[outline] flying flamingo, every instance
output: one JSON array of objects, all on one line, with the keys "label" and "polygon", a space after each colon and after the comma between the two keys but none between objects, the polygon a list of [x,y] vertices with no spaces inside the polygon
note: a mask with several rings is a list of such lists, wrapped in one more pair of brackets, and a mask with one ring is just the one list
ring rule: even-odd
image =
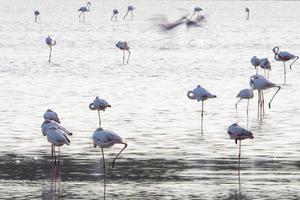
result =
[{"label": "flying flamingo", "polygon": [[37,22],[37,19],[40,14],[41,13],[37,10],[34,11],[35,18],[35,22]]},{"label": "flying flamingo", "polygon": [[83,23],[85,20],[85,12],[90,12],[90,8],[91,4],[90,2],[87,2],[87,5],[82,7],[78,9],[78,12],[82,12],[79,14],[79,22],[81,19],[81,15],[83,15]]},{"label": "flying flamingo", "polygon": [[256,74],[258,74],[258,67],[260,64],[260,59],[255,56],[253,56],[250,61],[253,66],[254,66],[256,70]]},{"label": "flying flamingo", "polygon": [[50,50],[49,57],[48,61],[51,62],[52,47],[53,45],[54,47],[56,45],[56,41],[54,40],[49,36],[45,39],[46,44],[49,46]]},{"label": "flying flamingo", "polygon": [[202,105],[201,118],[201,132],[203,135],[203,121],[204,101],[210,98],[216,98],[216,95],[213,95],[205,89],[199,85],[192,91],[188,91],[187,94],[188,98],[194,100],[195,98],[198,102],[201,101],[202,101]]},{"label": "flying flamingo", "polygon": [[247,14],[247,16],[246,20],[249,20],[250,10],[247,6],[245,9],[245,10]]},{"label": "flying flamingo", "polygon": [[199,13],[202,9],[203,11],[203,9],[199,7],[195,7],[194,10],[194,12],[192,16],[191,15],[191,19],[197,12],[197,15],[199,15]]},{"label": "flying flamingo", "polygon": [[103,111],[105,111],[106,107],[107,108],[112,106],[103,99],[101,99],[97,96],[93,102],[91,104],[90,102],[89,108],[92,110],[97,110],[98,112],[99,123],[99,127],[101,127],[101,122],[100,113],[101,109]]},{"label": "flying flamingo", "polygon": [[127,15],[128,15],[129,11],[131,14],[131,20],[133,17],[133,10],[136,8],[131,5],[129,7],[128,5],[127,12],[123,18],[123,20],[125,20]]},{"label": "flying flamingo", "polygon": [[47,109],[47,110],[44,114],[43,116],[45,120],[48,119],[48,120],[52,120],[58,123],[60,123],[59,117],[58,117],[57,113],[51,110],[52,109]]},{"label": "flying flamingo", "polygon": [[123,63],[124,65],[125,56],[125,52],[126,50],[129,54],[128,53],[127,63],[129,62],[129,58],[131,53],[129,50],[129,47],[126,41],[122,42],[121,41],[117,42],[115,46],[121,50],[123,50]]},{"label": "flying flamingo", "polygon": [[[276,92],[274,94],[269,103],[269,108],[271,108],[271,103],[276,95],[279,91],[281,88],[281,87],[271,82],[264,77],[260,75],[254,75],[250,77],[250,87],[254,90],[258,90],[258,117],[260,116],[262,121],[262,115],[265,115],[264,114],[264,101],[263,90],[276,87],[278,88]],[[262,113],[263,111],[263,114]]]},{"label": "flying flamingo", "polygon": [[250,99],[252,99],[254,95],[253,92],[253,90],[251,89],[244,89],[240,91],[236,97],[241,98],[236,102],[235,107],[237,110],[237,104],[243,99],[247,99],[247,108],[246,113],[247,111],[247,116],[248,116],[249,100]]},{"label": "flying flamingo", "polygon": [[111,20],[112,20],[114,16],[116,21],[117,19],[117,14],[119,13],[117,9],[115,9],[113,10],[113,14],[111,18]]},{"label": "flying flamingo", "polygon": [[283,61],[284,65],[284,85],[286,82],[286,69],[285,62],[289,61],[290,60],[294,60],[290,65],[290,69],[292,69],[292,65],[299,59],[299,57],[294,55],[290,53],[285,51],[280,51],[279,53],[279,47],[274,47],[273,50],[275,60],[279,61]]},{"label": "flying flamingo", "polygon": [[113,146],[115,144],[122,144],[126,145],[124,147],[117,155],[113,160],[112,165],[112,169],[115,165],[115,162],[118,157],[121,153],[127,146],[127,143],[123,142],[122,138],[114,132],[105,130],[101,128],[97,128],[94,133],[92,137],[94,142],[94,147],[95,149],[98,145],[101,148],[102,152],[103,167],[104,173],[104,178],[105,176],[105,161],[103,148],[105,148]]},{"label": "flying flamingo", "polygon": [[271,71],[271,64],[268,59],[269,58],[262,58],[264,59],[260,59],[260,66],[263,70],[264,68],[264,73],[265,77],[269,78],[269,71]]},{"label": "flying flamingo", "polygon": [[227,131],[230,137],[230,139],[234,139],[236,144],[237,144],[237,141],[239,141],[239,147],[238,164],[238,169],[240,168],[240,164],[241,150],[241,140],[248,139],[246,138],[254,139],[253,134],[252,132],[245,129],[241,127],[236,123],[233,123],[233,124],[229,126],[228,131]]}]

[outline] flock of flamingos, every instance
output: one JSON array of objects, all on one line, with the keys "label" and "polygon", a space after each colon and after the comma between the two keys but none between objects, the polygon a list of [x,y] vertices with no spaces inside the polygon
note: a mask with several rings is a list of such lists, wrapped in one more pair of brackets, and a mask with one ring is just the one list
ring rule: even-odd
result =
[{"label": "flock of flamingos", "polygon": [[[281,88],[279,85],[268,80],[268,74],[271,69],[271,65],[267,57],[260,59],[255,56],[250,61],[256,70],[256,74],[251,76],[249,82],[250,88],[244,89],[239,92],[237,96],[239,99],[235,105],[237,109],[237,105],[242,99],[247,99],[247,117],[248,115],[249,100],[254,97],[254,90],[258,90],[258,118],[262,119],[265,113],[264,102],[264,90],[272,88],[278,88],[269,102],[269,108],[271,108],[271,103]],[[61,125],[58,115],[49,108],[43,115],[44,121],[41,126],[43,135],[46,136],[51,145],[52,162],[56,165],[59,161],[60,146],[65,145],[63,144],[69,145],[70,141],[67,135],[72,135],[72,132],[69,131]],[[100,111],[104,111],[111,106],[108,102],[97,97],[89,105],[90,110],[95,110],[98,112],[99,126],[95,131],[93,135],[94,147],[98,146],[102,149],[103,168],[105,177],[105,162],[103,149],[114,145],[115,144],[124,144],[123,148],[113,160],[112,167],[114,167],[117,158],[127,146],[127,143],[123,142],[122,138],[112,131],[104,130],[101,126],[101,122]],[[240,164],[241,148],[241,141],[248,138],[253,139],[253,133],[245,128],[241,127],[236,123],[234,123],[228,127],[228,133],[231,139],[235,140],[235,143],[239,142],[239,150],[238,161]],[[203,133],[203,121],[204,101],[211,98],[216,98],[216,95],[212,94],[203,87],[199,85],[194,89],[187,92],[187,98],[194,100],[201,101],[202,105],[201,120],[201,133]],[[286,51],[280,51],[278,47],[274,47],[273,50],[275,60],[283,62],[284,72],[284,85],[286,82],[286,62],[290,61],[289,68],[292,69],[292,65],[300,58]],[[186,15],[173,23],[164,24],[165,30],[171,29],[185,22],[187,25],[197,25],[204,17],[198,14],[202,9],[198,7],[194,7],[194,13],[189,20]],[[125,61],[125,51],[128,52],[127,64],[128,63],[130,54],[129,47],[126,41],[123,42],[119,41],[115,46],[121,50],[123,50],[123,65]],[[90,11],[91,2],[88,2],[86,6],[79,8],[79,21],[85,22],[85,13]],[[49,62],[51,62],[52,47],[57,43],[49,35],[45,40],[50,49]],[[127,9],[127,11],[123,18],[124,21],[130,12],[132,18],[134,7],[130,5]],[[117,9],[114,9],[110,20],[116,19],[119,12]],[[35,17],[36,22],[40,13],[40,12],[36,10],[34,13]],[[246,20],[249,20],[250,9],[246,8],[247,17]],[[259,67],[264,70],[264,75],[259,75]],[[194,20],[191,18],[196,14],[199,16]],[[58,146],[58,150],[54,149]]]}]

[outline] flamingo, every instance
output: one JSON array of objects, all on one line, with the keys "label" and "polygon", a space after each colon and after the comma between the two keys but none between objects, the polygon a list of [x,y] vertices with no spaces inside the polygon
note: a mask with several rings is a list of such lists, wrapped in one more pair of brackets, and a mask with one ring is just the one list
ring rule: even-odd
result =
[{"label": "flamingo", "polygon": [[83,15],[83,23],[85,20],[85,12],[90,12],[90,8],[91,4],[90,2],[87,2],[87,5],[82,7],[78,9],[78,12],[82,12],[79,14],[79,22],[81,18],[81,15]]},{"label": "flamingo", "polygon": [[251,89],[244,89],[240,91],[236,97],[241,98],[236,102],[235,107],[237,110],[237,104],[243,99],[247,99],[247,108],[246,113],[247,111],[247,116],[248,116],[249,100],[253,98],[254,94],[253,95],[253,90]]},{"label": "flamingo", "polygon": [[35,18],[35,22],[37,22],[37,19],[40,14],[41,13],[37,10],[34,11]]},{"label": "flamingo", "polygon": [[260,66],[263,70],[264,68],[264,73],[265,77],[269,78],[269,71],[271,71],[271,64],[269,60],[267,59],[269,58],[262,58],[264,59],[260,59]]},{"label": "flamingo", "polygon": [[48,119],[48,120],[52,120],[58,123],[60,123],[60,120],[56,112],[52,111],[51,109],[47,109],[47,110],[44,114],[43,116],[45,120]]},{"label": "flamingo", "polygon": [[56,45],[56,41],[54,40],[49,36],[45,39],[46,44],[49,46],[50,50],[49,57],[48,61],[51,62],[52,47],[53,45],[54,47]]},{"label": "flamingo", "polygon": [[115,46],[121,50],[123,50],[123,63],[124,65],[125,55],[125,51],[129,52],[128,53],[127,63],[129,62],[129,58],[131,53],[129,50],[129,48],[130,48],[125,40],[124,42],[118,41]]},{"label": "flamingo", "polygon": [[254,139],[253,134],[252,132],[245,129],[241,127],[236,123],[232,123],[234,124],[230,125],[227,131],[230,137],[230,139],[234,139],[236,144],[237,144],[237,141],[239,141],[239,146],[238,163],[238,170],[240,166],[241,148],[241,140],[248,139]]},{"label": "flamingo", "polygon": [[101,127],[101,122],[100,113],[101,109],[103,111],[105,111],[106,107],[107,108],[112,106],[103,99],[101,99],[97,96],[93,102],[89,104],[89,108],[92,110],[97,110],[98,112],[99,123],[99,127]]},{"label": "flamingo", "polygon": [[203,9],[199,7],[195,7],[194,10],[194,12],[192,16],[191,15],[191,19],[197,12],[197,15],[199,15],[199,13],[202,9],[203,11]]},{"label": "flamingo", "polygon": [[202,105],[201,118],[201,133],[203,133],[203,121],[204,101],[210,98],[216,98],[216,95],[213,95],[204,88],[199,85],[192,91],[188,91],[187,94],[188,98],[194,100],[195,98],[198,102],[201,101],[202,101]]},{"label": "flamingo", "polygon": [[111,20],[112,20],[114,16],[116,21],[117,19],[117,14],[119,13],[117,9],[115,9],[113,10],[113,14],[111,18]]},{"label": "flamingo", "polygon": [[97,128],[93,134],[92,138],[93,138],[94,143],[94,147],[95,149],[98,145],[101,149],[102,153],[103,166],[104,174],[104,178],[105,176],[105,161],[103,148],[110,147],[116,144],[124,144],[124,146],[123,148],[117,155],[113,160],[112,165],[112,169],[115,165],[115,162],[118,157],[121,153],[127,146],[127,143],[123,142],[122,138],[118,135],[115,133],[111,131],[105,130],[101,128]]},{"label": "flamingo", "polygon": [[247,7],[246,6],[245,10],[247,14],[247,16],[246,20],[249,20],[250,9]]},{"label": "flamingo", "polygon": [[256,74],[258,74],[258,67],[260,64],[260,59],[255,56],[253,56],[250,61],[253,66],[254,66],[256,70]]},{"label": "flamingo", "polygon": [[[66,129],[56,122],[51,120],[46,119],[41,126],[43,135],[48,137],[47,138],[48,142],[51,143],[51,149],[52,163],[53,161],[53,156],[54,158],[54,164],[56,164],[56,157],[58,157],[58,164],[59,162],[60,146],[64,145],[64,144],[68,145],[71,143],[69,139],[66,134],[71,135],[72,135],[72,133],[66,130]],[[58,147],[58,156],[56,156],[56,153],[55,148],[57,145]]]},{"label": "flamingo", "polygon": [[286,69],[285,62],[289,61],[290,60],[294,60],[290,65],[290,69],[292,69],[292,65],[299,59],[299,56],[296,56],[290,53],[285,51],[280,51],[279,53],[279,47],[274,47],[273,50],[274,55],[275,53],[274,57],[276,61],[282,61],[284,64],[284,85],[286,82]]},{"label": "flamingo", "polygon": [[276,95],[279,91],[281,88],[281,87],[271,82],[264,77],[260,75],[254,75],[250,77],[250,87],[254,90],[258,90],[258,117],[260,116],[262,120],[262,111],[264,116],[264,101],[263,90],[276,87],[278,88],[276,92],[274,94],[269,103],[269,108],[271,108],[271,103]]},{"label": "flamingo", "polygon": [[129,12],[131,13],[131,20],[133,17],[133,10],[136,8],[131,5],[129,5],[127,9],[127,12],[123,18],[123,20],[125,20]]}]

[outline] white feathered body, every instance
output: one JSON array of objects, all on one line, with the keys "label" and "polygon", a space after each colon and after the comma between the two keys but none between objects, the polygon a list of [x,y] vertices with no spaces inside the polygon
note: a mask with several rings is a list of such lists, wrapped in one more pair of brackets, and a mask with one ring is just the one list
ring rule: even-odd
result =
[{"label": "white feathered body", "polygon": [[230,126],[229,125],[228,132],[228,133],[230,137],[230,139],[239,140],[248,139],[246,138],[253,139],[254,137],[252,132],[245,129],[239,126],[239,125],[235,123]]},{"label": "white feathered body", "polygon": [[[199,85],[192,91],[189,91],[187,94],[187,96],[191,99],[196,99],[198,101],[203,101],[208,99],[209,98],[216,98],[216,95],[213,95],[204,88]],[[190,95],[191,94],[193,95]]]},{"label": "white feathered body", "polygon": [[237,97],[243,99],[252,99],[254,95],[253,92],[253,90],[251,89],[245,89],[241,90],[238,94]]},{"label": "white feathered body", "polygon": [[98,146],[102,148],[108,147],[112,146],[117,143],[122,143],[123,141],[121,137],[115,133],[114,132],[105,130],[101,128],[97,128],[93,134],[92,138],[93,138],[94,143],[94,147]]}]

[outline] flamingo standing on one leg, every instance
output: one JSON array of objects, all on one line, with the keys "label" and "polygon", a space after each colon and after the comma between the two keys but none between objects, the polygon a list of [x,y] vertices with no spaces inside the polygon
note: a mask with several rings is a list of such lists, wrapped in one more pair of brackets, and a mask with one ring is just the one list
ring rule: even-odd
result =
[{"label": "flamingo standing on one leg", "polygon": [[51,47],[56,45],[56,41],[54,40],[49,36],[45,39],[46,44],[49,46],[50,50],[49,57],[48,61],[51,62],[52,49],[53,48]]},{"label": "flamingo standing on one leg", "polygon": [[38,18],[40,14],[41,13],[37,10],[34,11],[35,18],[35,22],[37,22],[37,18]]},{"label": "flamingo standing on one leg", "polygon": [[111,20],[112,20],[114,16],[116,21],[117,19],[117,14],[119,13],[117,9],[115,9],[113,10],[113,14],[111,18]]},{"label": "flamingo standing on one leg", "polygon": [[236,102],[235,107],[237,110],[237,104],[243,99],[247,99],[247,108],[246,113],[247,111],[247,116],[248,116],[249,100],[250,99],[252,99],[254,95],[253,92],[253,90],[251,89],[244,89],[240,91],[236,97],[241,98]]},{"label": "flamingo standing on one leg", "polygon": [[253,66],[254,66],[256,70],[256,74],[258,74],[258,67],[260,64],[260,59],[255,56],[253,56],[250,61]]},{"label": "flamingo standing on one leg", "polygon": [[204,101],[210,98],[216,98],[216,95],[213,95],[205,89],[199,85],[192,91],[188,91],[187,94],[188,98],[192,99],[196,99],[198,102],[201,101],[202,101],[202,105],[201,118],[201,132],[203,135],[203,121]]},{"label": "flamingo standing on one leg", "polygon": [[58,123],[60,123],[60,120],[56,112],[52,111],[51,109],[47,109],[47,110],[44,114],[43,116],[45,120],[49,119],[47,120],[52,120]]},{"label": "flamingo standing on one leg", "polygon": [[269,78],[269,71],[271,71],[271,64],[268,59],[269,58],[262,58],[264,59],[260,59],[260,66],[263,70],[264,68],[264,76],[267,78]]},{"label": "flamingo standing on one leg", "polygon": [[123,18],[123,20],[125,20],[129,12],[131,13],[131,20],[133,17],[133,10],[136,8],[131,5],[129,7],[128,5],[127,12]]},{"label": "flamingo standing on one leg", "polygon": [[290,69],[292,69],[292,65],[299,59],[299,56],[296,56],[288,52],[284,51],[279,51],[279,47],[274,47],[273,50],[275,60],[279,61],[283,61],[284,65],[284,85],[286,82],[286,69],[285,62],[289,61],[290,60],[294,60],[290,65]]},{"label": "flamingo standing on one leg", "polygon": [[203,9],[199,7],[195,7],[194,10],[194,12],[192,16],[191,17],[192,19],[195,14],[199,15],[199,13],[202,9],[203,11]]},{"label": "flamingo standing on one leg", "polygon": [[85,12],[90,12],[90,8],[91,4],[90,2],[87,2],[87,5],[82,7],[78,9],[78,12],[82,12],[79,14],[79,22],[81,19],[81,15],[83,15],[83,23],[85,20]]},{"label": "flamingo standing on one leg", "polygon": [[238,171],[240,167],[241,148],[241,140],[248,139],[246,138],[254,139],[253,134],[252,132],[245,129],[241,127],[236,123],[234,123],[228,127],[228,133],[230,137],[230,139],[234,139],[236,144],[237,144],[237,141],[239,141],[239,146],[238,163]]},{"label": "flamingo standing on one leg", "polygon": [[264,101],[263,90],[276,87],[278,88],[277,90],[271,99],[269,103],[269,108],[271,108],[271,103],[276,95],[279,91],[281,88],[281,87],[271,82],[264,77],[260,75],[254,75],[250,77],[250,87],[254,90],[258,90],[258,117],[260,117],[262,121],[262,117],[264,114]]},{"label": "flamingo standing on one leg", "polygon": [[100,112],[101,110],[105,111],[106,107],[107,108],[112,106],[103,99],[101,99],[97,96],[93,102],[91,104],[90,102],[89,108],[92,110],[97,110],[98,112],[99,123],[99,127],[101,127],[101,123]]},{"label": "flamingo standing on one leg", "polygon": [[104,173],[104,178],[105,176],[105,161],[103,148],[110,147],[114,145],[115,144],[122,144],[126,145],[124,147],[117,155],[113,160],[112,165],[112,169],[115,165],[115,162],[118,157],[121,153],[127,146],[127,143],[123,142],[122,138],[115,133],[114,132],[105,130],[101,128],[97,128],[94,133],[92,137],[94,142],[94,148],[98,146],[101,148],[102,152],[103,167]]},{"label": "flamingo standing on one leg", "polygon": [[130,47],[128,45],[126,41],[122,42],[120,41],[118,42],[117,42],[115,46],[121,50],[123,50],[123,63],[124,65],[125,57],[125,52],[126,50],[129,54],[128,53],[127,63],[129,62],[129,58],[131,53],[129,50]]},{"label": "flamingo standing on one leg", "polygon": [[247,14],[246,20],[249,20],[250,10],[247,6],[245,9],[245,10]]}]

